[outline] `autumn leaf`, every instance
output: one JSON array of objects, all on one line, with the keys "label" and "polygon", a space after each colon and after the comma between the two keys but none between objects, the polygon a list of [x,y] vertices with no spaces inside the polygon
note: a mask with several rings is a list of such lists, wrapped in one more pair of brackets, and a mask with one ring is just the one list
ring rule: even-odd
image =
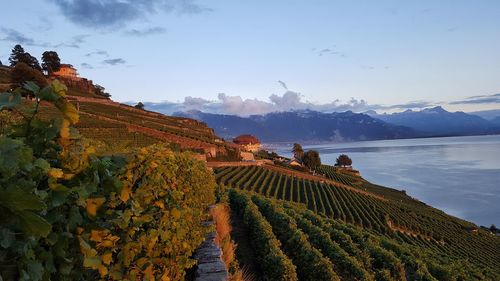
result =
[{"label": "autumn leaf", "polygon": [[105,198],[90,198],[86,200],[86,206],[87,214],[93,217],[95,217],[100,206],[106,201]]},{"label": "autumn leaf", "polygon": [[113,260],[112,257],[112,253],[110,252],[105,252],[107,253],[103,254],[101,258],[102,258],[103,263],[107,265],[111,264],[112,260]]}]

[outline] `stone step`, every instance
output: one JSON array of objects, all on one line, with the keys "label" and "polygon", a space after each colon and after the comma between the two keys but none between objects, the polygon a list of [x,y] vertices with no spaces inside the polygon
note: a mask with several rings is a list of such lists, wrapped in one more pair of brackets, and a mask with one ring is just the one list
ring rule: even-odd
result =
[{"label": "stone step", "polygon": [[[222,252],[219,246],[215,243],[216,233],[214,230],[214,232],[208,233],[205,240],[195,252],[194,257],[198,263],[198,267],[196,273],[196,277],[195,281],[226,281],[228,278],[228,274],[227,269],[222,259]],[[214,223],[210,221],[203,223],[208,226]]]}]

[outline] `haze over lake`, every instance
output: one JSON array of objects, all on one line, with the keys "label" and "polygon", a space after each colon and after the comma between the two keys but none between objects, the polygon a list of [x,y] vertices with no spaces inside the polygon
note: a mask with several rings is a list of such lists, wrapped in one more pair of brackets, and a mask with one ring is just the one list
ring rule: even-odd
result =
[{"label": "haze over lake", "polygon": [[[339,154],[344,153],[349,155],[353,161],[354,168],[360,170],[362,176],[373,183],[407,191],[407,194],[450,214],[473,222],[480,225],[489,226],[493,224],[500,226],[500,136],[495,136],[479,136],[435,138],[373,141],[314,145],[305,145],[304,149],[315,149],[319,151],[323,163],[333,165]],[[281,146],[276,150],[280,155],[290,156],[291,145],[286,147]]]}]

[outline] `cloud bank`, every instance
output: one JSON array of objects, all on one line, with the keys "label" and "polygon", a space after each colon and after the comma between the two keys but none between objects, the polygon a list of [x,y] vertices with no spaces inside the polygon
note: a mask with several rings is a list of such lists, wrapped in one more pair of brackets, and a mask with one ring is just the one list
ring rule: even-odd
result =
[{"label": "cloud bank", "polygon": [[496,94],[488,95],[484,95],[472,96],[465,99],[451,102],[449,104],[457,105],[464,104],[500,104],[500,92]]},{"label": "cloud bank", "polygon": [[[164,113],[169,114],[180,111],[198,110],[204,112],[234,115],[247,116],[256,114],[259,115],[274,112],[297,110],[312,110],[324,112],[342,112],[346,111],[361,112],[365,112],[371,110],[390,110],[419,109],[435,105],[434,103],[423,101],[415,101],[404,104],[388,105],[369,104],[366,100],[353,98],[347,101],[343,101],[336,99],[327,103],[313,103],[306,100],[300,93],[289,90],[284,82],[278,81],[286,91],[280,95],[276,94],[270,95],[267,100],[251,99],[245,99],[238,95],[232,96],[223,93],[219,93],[216,100],[210,100],[202,98],[189,96],[185,98],[183,102],[172,102],[168,101],[160,102],[143,102],[147,109]],[[128,103],[136,105],[136,101]]]},{"label": "cloud bank", "polygon": [[122,27],[132,21],[151,15],[162,13],[195,14],[211,10],[197,4],[195,0],[46,0],[58,6],[64,16],[73,23],[84,27],[99,28]]}]

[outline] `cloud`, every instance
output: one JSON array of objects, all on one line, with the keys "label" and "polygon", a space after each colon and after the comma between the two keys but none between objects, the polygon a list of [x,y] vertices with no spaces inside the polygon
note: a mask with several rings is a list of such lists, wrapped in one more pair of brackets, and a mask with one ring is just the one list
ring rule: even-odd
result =
[{"label": "cloud", "polygon": [[[246,116],[257,114],[266,114],[272,112],[298,110],[313,110],[323,112],[342,112],[346,111],[361,112],[373,110],[419,109],[435,105],[434,103],[425,101],[414,101],[402,104],[389,105],[369,104],[366,100],[353,98],[346,101],[342,101],[337,99],[327,103],[313,103],[305,100],[302,94],[288,89],[283,81],[278,81],[285,89],[284,93],[270,95],[267,100],[251,99],[246,99],[236,95],[232,96],[224,93],[219,93],[216,100],[210,100],[202,98],[189,96],[184,98],[184,102],[172,102],[168,101],[160,102],[143,102],[148,109],[168,114],[180,111],[197,110],[204,112]],[[137,102],[128,102],[134,104]]]},{"label": "cloud", "polygon": [[166,32],[166,29],[162,27],[149,27],[151,28],[141,29],[131,29],[126,31],[125,34],[127,35],[139,37],[143,37],[147,36],[152,35],[162,34]]},{"label": "cloud", "polygon": [[463,100],[461,100],[449,102],[449,104],[455,105],[460,104],[500,104],[500,93],[496,93],[498,94],[487,95],[483,95],[473,96],[467,98]]},{"label": "cloud", "polygon": [[8,28],[0,28],[0,31],[6,36],[1,39],[1,41],[8,41],[13,43],[25,45],[30,46],[35,46],[46,47],[49,45],[46,43],[41,43],[37,42],[32,38],[28,37],[25,35],[21,33],[16,30]]},{"label": "cloud", "polygon": [[194,0],[96,0],[47,0],[58,6],[66,18],[72,22],[83,27],[102,28],[123,27],[130,22],[151,15],[163,13],[194,14],[211,10],[197,4]]},{"label": "cloud", "polygon": [[107,51],[103,50],[96,50],[96,51],[88,53],[84,55],[85,57],[100,56],[109,57],[109,55]]},{"label": "cloud", "polygon": [[57,48],[65,47],[70,48],[80,48],[81,44],[85,43],[86,42],[86,38],[90,36],[91,35],[85,34],[81,35],[74,36],[69,40],[65,42],[58,44],[52,46],[52,47]]},{"label": "cloud", "polygon": [[286,90],[288,90],[288,88],[286,84],[287,83],[282,82],[284,81],[278,80],[278,83]]},{"label": "cloud", "polygon": [[331,55],[335,55],[339,57],[343,58],[347,57],[345,53],[337,50],[335,50],[332,48],[326,48],[320,49],[314,48],[311,50],[319,56]]},{"label": "cloud", "polygon": [[127,62],[124,59],[120,58],[116,58],[114,59],[107,59],[102,61],[103,64],[105,64],[113,66],[124,64]]},{"label": "cloud", "polygon": [[91,64],[87,63],[81,63],[81,67],[85,69],[94,69],[94,68]]}]

